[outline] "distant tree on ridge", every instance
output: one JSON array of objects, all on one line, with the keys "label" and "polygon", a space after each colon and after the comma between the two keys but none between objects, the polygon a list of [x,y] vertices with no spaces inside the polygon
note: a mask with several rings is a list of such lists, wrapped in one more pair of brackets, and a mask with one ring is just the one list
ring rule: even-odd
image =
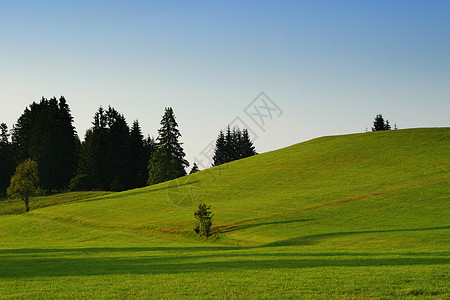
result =
[{"label": "distant tree on ridge", "polygon": [[235,128],[231,129],[228,125],[226,132],[220,131],[215,144],[215,148],[213,156],[213,166],[221,165],[221,164],[240,159],[245,158],[257,154],[253,143],[250,139],[249,133],[247,129],[243,129],[242,132],[239,128]]},{"label": "distant tree on ridge", "polygon": [[193,166],[189,174],[193,174],[200,171],[195,161],[193,165]]},{"label": "distant tree on ridge", "polygon": [[377,114],[374,120],[373,124],[372,131],[376,131],[389,130],[391,129],[391,127],[388,120],[384,121],[384,120],[381,114]]}]

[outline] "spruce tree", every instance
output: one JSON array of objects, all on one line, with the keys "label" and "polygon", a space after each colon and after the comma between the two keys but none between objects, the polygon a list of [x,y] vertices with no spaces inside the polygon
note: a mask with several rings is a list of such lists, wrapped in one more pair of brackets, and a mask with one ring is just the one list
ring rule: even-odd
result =
[{"label": "spruce tree", "polygon": [[225,136],[222,130],[221,130],[215,144],[215,149],[213,157],[213,166],[217,166],[227,162],[226,155],[226,143]]},{"label": "spruce tree", "polygon": [[249,133],[247,129],[243,129],[242,134],[240,139],[239,150],[241,158],[244,158],[257,154],[253,143],[250,139]]},{"label": "spruce tree", "polygon": [[130,141],[130,130],[127,124],[125,117],[113,108],[109,107],[107,113],[108,129],[109,127],[107,138],[107,169],[105,175],[107,179],[109,190],[119,191],[127,189],[129,179],[126,171],[129,165],[130,159],[130,151],[129,147]]},{"label": "spruce tree", "polygon": [[195,161],[193,165],[193,166],[189,174],[193,174],[200,171]]},{"label": "spruce tree", "polygon": [[[181,135],[178,129],[178,125],[175,119],[173,108],[169,107],[165,108],[165,112],[160,123],[162,127],[158,130],[158,134],[156,146],[156,150],[157,154],[154,153],[148,167],[149,171],[149,184],[152,184],[177,178],[186,175],[185,168],[189,166],[188,161],[184,159],[185,155],[181,142],[178,141]],[[152,172],[156,172],[159,174],[152,174]]]},{"label": "spruce tree", "polygon": [[248,130],[246,129],[241,130],[235,127],[232,130],[229,125],[225,134],[221,130],[215,144],[215,150],[213,156],[213,166],[217,166],[222,164],[257,154],[254,147],[253,143],[250,139]]},{"label": "spruce tree", "polygon": [[373,131],[377,131],[390,130],[391,128],[391,127],[388,120],[384,121],[383,117],[381,114],[377,114],[375,118],[374,119],[372,130]]},{"label": "spruce tree", "polygon": [[93,127],[86,131],[85,140],[81,147],[81,156],[76,178],[71,184],[73,189],[122,190],[128,188],[132,181],[129,177],[128,167],[130,166],[131,155],[130,150],[130,130],[127,124],[125,117],[112,107],[108,107],[108,111],[100,107],[94,116]]},{"label": "spruce tree", "polygon": [[13,175],[16,164],[14,159],[12,146],[9,140],[9,136],[10,136],[7,125],[5,123],[1,123],[0,126],[0,197],[6,194],[7,187],[9,186],[11,177]]},{"label": "spruce tree", "polygon": [[174,174],[173,170],[177,170],[177,162],[173,158],[163,151],[155,151],[152,155],[148,165],[149,178],[148,179],[148,184],[151,185],[163,182],[174,178]]},{"label": "spruce tree", "polygon": [[0,126],[0,145],[5,145],[9,144],[9,137],[10,135],[8,131],[8,127],[5,123],[1,123]]},{"label": "spruce tree", "polygon": [[12,139],[17,161],[22,161],[28,158],[35,160],[39,168],[41,187],[48,190],[61,190],[66,188],[74,172],[77,163],[76,148],[76,141],[77,137],[69,107],[64,97],[62,95],[58,101],[56,98],[47,99],[43,97],[39,103],[33,102],[30,106],[26,108],[14,127]]},{"label": "spruce tree", "polygon": [[145,154],[144,139],[138,120],[135,120],[132,125],[130,132],[129,163],[127,167],[128,177],[129,181],[128,188],[136,188],[145,186],[147,181],[147,163],[150,158]]},{"label": "spruce tree", "polygon": [[231,161],[237,160],[242,158],[242,155],[240,147],[241,143],[241,137],[242,133],[240,129],[238,127],[234,127],[232,131],[232,141],[230,149],[231,148],[232,149],[231,156]]},{"label": "spruce tree", "polygon": [[225,162],[229,162],[235,160],[235,156],[234,135],[229,125],[227,128],[227,129],[225,137]]}]

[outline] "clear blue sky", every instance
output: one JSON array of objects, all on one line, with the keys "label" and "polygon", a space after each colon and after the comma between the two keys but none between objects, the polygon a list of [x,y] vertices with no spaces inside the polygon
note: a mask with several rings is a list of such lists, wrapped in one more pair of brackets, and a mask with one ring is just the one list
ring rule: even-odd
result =
[{"label": "clear blue sky", "polygon": [[[98,107],[111,105],[124,114],[129,123],[138,118],[145,133],[156,137],[164,107],[171,106],[175,111],[188,159],[191,163],[228,123],[239,117],[258,135],[255,143],[258,152],[273,150],[319,136],[360,132],[371,126],[375,114],[380,113],[400,128],[450,126],[450,1],[233,1],[70,1],[18,1],[0,1],[0,120],[11,128],[26,106],[42,97],[65,96],[72,110],[77,130],[82,139]],[[265,118],[264,132],[243,111],[263,90],[283,112],[274,112],[272,120]]]}]

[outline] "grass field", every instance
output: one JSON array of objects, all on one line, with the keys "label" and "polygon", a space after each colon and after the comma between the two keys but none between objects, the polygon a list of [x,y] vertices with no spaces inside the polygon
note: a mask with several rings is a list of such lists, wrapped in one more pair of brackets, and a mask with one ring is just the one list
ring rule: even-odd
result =
[{"label": "grass field", "polygon": [[[48,196],[44,196],[32,197],[30,201],[31,201],[32,205],[31,209],[36,209],[56,205],[75,201],[88,199],[110,194],[113,192],[71,192],[69,193],[65,193],[53,194]],[[25,207],[24,202],[14,199],[0,198],[0,215],[13,215],[20,214],[24,213]]]},{"label": "grass field", "polygon": [[[450,147],[450,128],[402,130],[320,138],[203,171],[174,181],[140,189],[95,197],[78,194],[64,194],[65,200],[32,199],[30,213],[17,215],[4,215],[11,212],[10,200],[0,202],[0,266],[0,298],[7,298],[217,298],[285,298],[354,299],[381,298],[450,299],[449,279],[450,261],[450,191],[449,187]],[[193,230],[195,204],[206,202],[212,206],[215,235],[207,240],[195,237]],[[46,201],[56,205],[40,208],[38,203]]]}]

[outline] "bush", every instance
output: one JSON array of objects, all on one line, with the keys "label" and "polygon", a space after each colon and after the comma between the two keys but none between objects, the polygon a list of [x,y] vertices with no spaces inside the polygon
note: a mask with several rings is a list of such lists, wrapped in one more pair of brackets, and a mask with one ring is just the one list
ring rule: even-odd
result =
[{"label": "bush", "polygon": [[207,237],[211,235],[212,219],[213,215],[210,209],[212,207],[205,204],[200,204],[197,211],[195,211],[194,215],[195,217],[198,221],[196,226],[194,230],[199,236],[203,236]]}]

